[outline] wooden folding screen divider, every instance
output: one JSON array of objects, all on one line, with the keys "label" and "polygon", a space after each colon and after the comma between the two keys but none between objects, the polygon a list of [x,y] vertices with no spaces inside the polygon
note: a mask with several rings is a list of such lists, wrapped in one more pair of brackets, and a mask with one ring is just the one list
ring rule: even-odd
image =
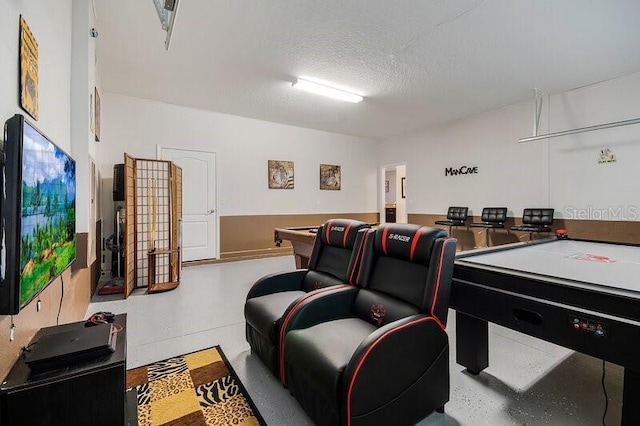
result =
[{"label": "wooden folding screen divider", "polygon": [[125,250],[124,293],[126,299],[135,287],[135,159],[125,153],[124,156],[125,207],[125,236],[124,240]]},{"label": "wooden folding screen divider", "polygon": [[[133,159],[132,178],[134,182],[133,189],[132,206],[127,205],[127,217],[134,225],[132,233],[127,223],[126,245],[129,249],[129,243],[133,240],[133,250],[127,250],[127,255],[132,254],[132,273],[127,259],[126,287],[147,287],[147,292],[155,292],[171,290],[180,284],[180,223],[182,216],[182,170],[170,161],[145,159]],[[128,216],[130,211],[134,212],[132,217]],[[125,165],[128,158],[125,153]],[[125,166],[125,172],[130,171]]]}]

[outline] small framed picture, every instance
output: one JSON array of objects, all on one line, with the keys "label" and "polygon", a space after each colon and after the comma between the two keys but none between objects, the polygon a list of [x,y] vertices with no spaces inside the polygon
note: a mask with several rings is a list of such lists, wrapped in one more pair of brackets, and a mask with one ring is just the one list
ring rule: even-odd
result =
[{"label": "small framed picture", "polygon": [[341,165],[334,165],[320,164],[320,190],[341,190]]},{"label": "small framed picture", "polygon": [[294,189],[294,162],[290,161],[272,160],[268,160],[268,187],[271,189]]},{"label": "small framed picture", "polygon": [[403,177],[401,179],[401,196],[402,198],[406,198],[406,179],[407,178]]},{"label": "small framed picture", "polygon": [[385,193],[389,193],[389,180],[386,180],[385,183]]}]

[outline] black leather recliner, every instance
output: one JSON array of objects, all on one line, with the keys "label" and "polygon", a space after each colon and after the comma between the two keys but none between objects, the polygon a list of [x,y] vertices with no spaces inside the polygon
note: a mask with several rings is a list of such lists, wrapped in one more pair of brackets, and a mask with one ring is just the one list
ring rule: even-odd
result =
[{"label": "black leather recliner", "polygon": [[324,294],[313,295],[296,306],[282,325],[285,338],[282,357],[286,383],[292,394],[315,422],[322,425],[392,425],[414,424],[435,410],[442,411],[449,398],[449,350],[448,335],[445,331],[456,242],[444,230],[405,224],[394,224],[367,231],[362,241],[362,261],[358,267],[355,287],[338,289]]},{"label": "black leather recliner", "polygon": [[355,264],[356,257],[352,255],[358,231],[370,228],[370,225],[359,221],[344,219],[332,219],[318,228],[308,268],[287,272],[268,275],[257,281],[250,290],[247,296],[244,311],[246,322],[246,338],[253,352],[257,354],[274,375],[279,375],[278,352],[280,324],[286,311],[291,305],[311,292],[349,282],[348,272]]}]

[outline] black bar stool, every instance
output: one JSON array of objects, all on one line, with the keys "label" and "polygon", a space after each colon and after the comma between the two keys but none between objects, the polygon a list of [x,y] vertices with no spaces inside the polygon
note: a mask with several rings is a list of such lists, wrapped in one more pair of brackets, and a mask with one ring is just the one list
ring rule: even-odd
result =
[{"label": "black bar stool", "polygon": [[435,224],[448,226],[449,231],[449,235],[452,235],[452,227],[465,226],[468,218],[468,207],[452,207],[454,206],[448,208],[447,216],[447,220],[443,220],[435,221]]},{"label": "black bar stool", "polygon": [[523,212],[522,221],[522,225],[513,226],[509,229],[516,231],[529,232],[529,241],[531,241],[533,233],[547,232],[551,232],[551,225],[553,224],[554,208],[525,208]]},{"label": "black bar stool", "polygon": [[487,248],[489,245],[489,230],[492,229],[504,228],[504,223],[507,217],[507,207],[484,207],[482,213],[481,218],[481,222],[473,223],[469,226],[473,227],[484,228],[485,230],[485,237]]}]

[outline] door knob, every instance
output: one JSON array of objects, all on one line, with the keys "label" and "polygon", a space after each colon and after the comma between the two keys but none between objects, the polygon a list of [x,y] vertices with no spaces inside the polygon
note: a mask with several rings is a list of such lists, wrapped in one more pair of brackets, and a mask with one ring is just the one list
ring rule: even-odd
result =
[{"label": "door knob", "polygon": [[215,211],[215,209],[210,209],[207,214],[213,214]]}]

